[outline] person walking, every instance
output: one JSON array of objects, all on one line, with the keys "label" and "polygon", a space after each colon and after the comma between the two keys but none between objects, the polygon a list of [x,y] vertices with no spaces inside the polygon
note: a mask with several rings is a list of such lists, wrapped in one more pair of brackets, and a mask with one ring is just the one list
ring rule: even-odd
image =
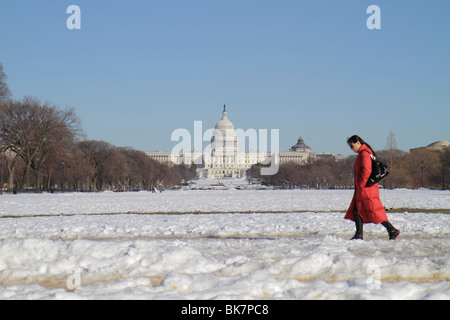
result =
[{"label": "person walking", "polygon": [[356,234],[349,240],[363,239],[363,224],[367,223],[382,224],[387,230],[390,240],[396,240],[401,232],[392,225],[388,219],[384,208],[379,197],[379,189],[378,184],[367,184],[372,171],[372,160],[371,155],[376,156],[373,150],[360,136],[355,135],[347,139],[348,146],[358,155],[355,162],[354,169],[355,173],[354,184],[355,191],[350,205],[346,213],[345,218],[354,221],[356,226]]}]

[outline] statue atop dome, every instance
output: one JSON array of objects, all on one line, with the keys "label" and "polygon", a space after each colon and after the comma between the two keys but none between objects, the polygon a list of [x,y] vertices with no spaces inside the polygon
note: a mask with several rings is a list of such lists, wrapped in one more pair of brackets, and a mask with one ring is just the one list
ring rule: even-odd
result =
[{"label": "statue atop dome", "polygon": [[[222,134],[232,135],[235,134],[235,128],[233,124],[228,118],[227,116],[226,105],[224,105],[224,110],[223,108],[222,116],[221,120],[218,121],[215,127],[215,129],[218,129],[222,131]],[[230,132],[225,132],[228,130],[233,130]]]},{"label": "statue atop dome", "polygon": [[224,108],[222,114],[222,120],[223,120],[227,119],[227,115],[226,106],[224,103]]}]

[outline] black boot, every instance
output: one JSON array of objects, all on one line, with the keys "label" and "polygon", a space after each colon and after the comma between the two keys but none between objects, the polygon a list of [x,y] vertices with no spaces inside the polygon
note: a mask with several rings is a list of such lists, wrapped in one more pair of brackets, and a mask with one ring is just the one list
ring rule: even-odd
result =
[{"label": "black boot", "polygon": [[389,240],[396,240],[401,233],[401,231],[396,229],[394,231],[390,232],[389,233]]},{"label": "black boot", "polygon": [[356,207],[353,212],[354,216],[355,224],[356,228],[356,232],[355,235],[349,240],[363,240],[363,221],[361,217],[358,213]]},{"label": "black boot", "polygon": [[386,222],[382,222],[382,225],[387,229],[389,236],[389,240],[396,240],[401,233],[401,231],[395,228],[389,221],[384,221]]},{"label": "black boot", "polygon": [[355,235],[349,240],[363,240],[363,235],[361,234],[355,233]]}]

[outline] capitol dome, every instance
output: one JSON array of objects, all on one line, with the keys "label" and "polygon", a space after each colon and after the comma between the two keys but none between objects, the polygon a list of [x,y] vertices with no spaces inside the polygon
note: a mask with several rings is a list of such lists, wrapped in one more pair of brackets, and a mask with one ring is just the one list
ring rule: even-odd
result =
[{"label": "capitol dome", "polygon": [[222,119],[218,121],[215,127],[215,129],[221,130],[224,135],[227,130],[235,130],[235,128],[233,124],[227,117],[226,105],[224,105],[224,108],[222,114]]},{"label": "capitol dome", "polygon": [[211,141],[212,149],[213,153],[218,152],[232,154],[238,151],[238,142],[235,128],[233,124],[227,117],[226,104],[224,107],[222,114],[222,119],[217,122]]}]

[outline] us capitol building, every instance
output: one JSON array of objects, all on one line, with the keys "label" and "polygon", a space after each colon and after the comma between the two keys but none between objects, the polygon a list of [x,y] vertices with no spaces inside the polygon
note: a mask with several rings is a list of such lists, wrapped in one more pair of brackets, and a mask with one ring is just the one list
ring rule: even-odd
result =
[{"label": "us capitol building", "polygon": [[[251,152],[243,152],[239,150],[238,143],[238,138],[235,127],[228,117],[225,104],[221,120],[218,121],[211,139],[210,150],[203,153],[197,150],[187,153],[174,155],[170,152],[147,152],[146,154],[151,158],[159,162],[171,165],[180,164],[180,159],[186,165],[190,165],[196,163],[200,163],[197,168],[198,173],[200,178],[216,179],[219,178],[244,178],[248,169],[253,165],[260,163],[266,163],[271,156],[271,153]],[[280,165],[284,163],[292,162],[298,164],[303,164],[320,159],[340,160],[343,156],[326,153],[313,153],[311,148],[305,144],[301,136],[295,145],[290,148],[289,152],[280,152],[278,155],[278,161]]]}]

